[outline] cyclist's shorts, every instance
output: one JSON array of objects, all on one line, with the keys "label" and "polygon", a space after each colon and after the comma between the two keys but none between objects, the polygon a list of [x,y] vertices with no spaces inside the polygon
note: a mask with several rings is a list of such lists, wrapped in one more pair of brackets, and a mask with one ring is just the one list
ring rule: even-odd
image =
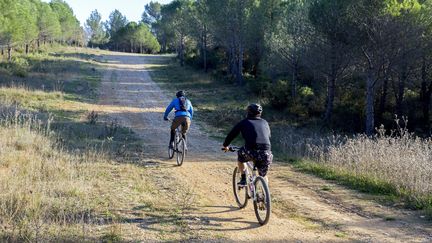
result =
[{"label": "cyclist's shorts", "polygon": [[171,126],[171,130],[174,130],[178,128],[176,127],[182,126],[182,133],[185,134],[187,133],[191,124],[191,122],[190,118],[185,116],[180,116],[182,117],[176,117],[173,121]]},{"label": "cyclist's shorts", "polygon": [[243,163],[251,161],[253,161],[255,165],[258,170],[260,176],[266,176],[268,170],[271,163],[272,163],[273,157],[272,152],[269,150],[250,150],[244,147],[242,147],[238,152],[238,161]]}]

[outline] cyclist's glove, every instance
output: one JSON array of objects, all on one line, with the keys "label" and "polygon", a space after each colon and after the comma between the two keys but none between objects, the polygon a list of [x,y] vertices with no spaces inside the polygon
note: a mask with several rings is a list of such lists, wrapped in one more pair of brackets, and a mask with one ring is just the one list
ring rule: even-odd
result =
[{"label": "cyclist's glove", "polygon": [[164,120],[166,121],[170,120],[166,117],[164,117]]}]

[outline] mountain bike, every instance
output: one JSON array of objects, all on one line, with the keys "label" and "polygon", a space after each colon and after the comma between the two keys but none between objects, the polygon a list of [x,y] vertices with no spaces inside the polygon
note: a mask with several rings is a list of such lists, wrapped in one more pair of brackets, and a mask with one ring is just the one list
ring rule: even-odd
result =
[{"label": "mountain bike", "polygon": [[173,158],[175,153],[176,153],[176,161],[178,166],[180,166],[183,164],[186,154],[187,149],[186,148],[186,142],[182,135],[182,133],[179,125],[176,130],[173,147],[172,148],[168,147],[168,153],[169,159],[172,159]]},{"label": "mountain bike", "polygon": [[[232,183],[235,199],[240,209],[246,207],[249,199],[253,199],[254,211],[259,223],[263,225],[267,224],[270,218],[271,210],[271,200],[270,191],[266,180],[264,177],[257,175],[257,170],[253,162],[246,162],[246,174],[247,182],[246,186],[240,186],[237,184],[241,179],[241,173],[238,167],[235,168],[233,172],[233,178]],[[235,152],[239,150],[239,147],[230,147],[229,150],[231,152]]]}]

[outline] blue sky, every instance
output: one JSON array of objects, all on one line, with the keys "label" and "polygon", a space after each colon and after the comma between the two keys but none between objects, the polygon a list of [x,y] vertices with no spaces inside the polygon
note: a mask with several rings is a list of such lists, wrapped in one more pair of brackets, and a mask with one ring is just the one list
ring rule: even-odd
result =
[{"label": "blue sky", "polygon": [[[129,21],[138,21],[141,19],[141,15],[144,10],[144,5],[150,2],[149,0],[65,0],[73,9],[76,16],[81,23],[81,25],[84,25],[85,21],[90,15],[91,12],[96,9],[100,12],[104,21],[109,17],[109,15],[113,10],[118,9],[122,14],[126,16]],[[171,2],[171,0],[155,0],[158,2],[165,4]],[[42,0],[49,3],[51,0]]]}]

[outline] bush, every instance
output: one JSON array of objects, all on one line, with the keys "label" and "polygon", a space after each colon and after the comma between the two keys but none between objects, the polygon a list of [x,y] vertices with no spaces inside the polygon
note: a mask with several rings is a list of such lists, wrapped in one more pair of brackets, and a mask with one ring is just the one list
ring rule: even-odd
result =
[{"label": "bush", "polygon": [[29,67],[30,66],[28,60],[24,58],[15,56],[17,57],[13,57],[11,62],[4,63],[0,63],[0,75],[8,76],[12,76],[12,75],[20,77],[26,77],[28,73]]},{"label": "bush", "polygon": [[267,92],[268,96],[271,106],[277,109],[281,109],[286,108],[289,102],[290,92],[290,85],[288,81],[284,80],[278,80],[275,85],[269,86],[269,88]]},{"label": "bush", "polygon": [[265,97],[267,93],[271,86],[271,80],[264,78],[258,78],[256,79],[252,79],[247,81],[250,90],[255,94],[260,97]]}]

